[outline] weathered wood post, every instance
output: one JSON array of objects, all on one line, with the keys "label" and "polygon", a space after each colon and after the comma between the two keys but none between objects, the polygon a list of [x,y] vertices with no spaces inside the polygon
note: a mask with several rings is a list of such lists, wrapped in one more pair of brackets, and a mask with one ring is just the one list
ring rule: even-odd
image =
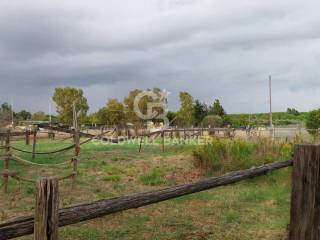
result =
[{"label": "weathered wood post", "polygon": [[320,240],[320,190],[319,192],[320,184],[320,145],[296,145],[294,153],[292,180],[291,211],[291,215],[289,237],[290,240]]},{"label": "weathered wood post", "polygon": [[128,128],[127,131],[128,138],[131,138],[130,128]]},{"label": "weathered wood post", "polygon": [[103,125],[100,129],[100,137],[101,135],[100,139],[104,138],[103,137],[104,127]]},{"label": "weathered wood post", "polygon": [[4,193],[6,193],[8,192],[8,188],[9,172],[9,163],[11,155],[10,152],[10,140],[11,134],[10,130],[8,130],[6,136],[5,148],[6,154],[4,161],[4,165],[3,180],[3,187]]},{"label": "weathered wood post", "polygon": [[35,128],[33,135],[33,144],[32,148],[33,146],[32,151],[32,159],[35,159],[35,154],[36,156],[35,151],[36,153],[36,147],[37,133],[36,129]]},{"label": "weathered wood post", "polygon": [[[73,104],[73,121],[74,135],[75,151],[75,155],[72,159],[73,170],[72,183],[72,189],[75,189],[76,182],[77,176],[77,169],[78,163],[80,156],[80,128],[78,124],[78,119],[77,115],[75,101]],[[103,131],[104,127],[103,129],[102,127],[102,133]]]},{"label": "weathered wood post", "polygon": [[139,153],[141,152],[142,148],[143,136],[141,136],[140,140]]},{"label": "weathered wood post", "polygon": [[162,140],[162,150],[164,153],[165,149],[165,132],[163,129],[161,134]]},{"label": "weathered wood post", "polygon": [[37,181],[36,188],[37,188],[36,201],[34,220],[34,240],[58,240],[59,216],[58,210],[59,206],[59,185],[58,178],[53,177],[51,178],[41,178]]},{"label": "weathered wood post", "polygon": [[72,189],[75,189],[76,182],[77,176],[77,168],[80,155],[80,139],[79,128],[76,128],[75,131],[75,135],[74,133],[75,139],[75,155],[72,159],[73,172],[72,183]]},{"label": "weathered wood post", "polygon": [[28,145],[29,145],[30,139],[29,135],[30,137],[30,132],[31,131],[27,130],[25,132],[25,144]]}]

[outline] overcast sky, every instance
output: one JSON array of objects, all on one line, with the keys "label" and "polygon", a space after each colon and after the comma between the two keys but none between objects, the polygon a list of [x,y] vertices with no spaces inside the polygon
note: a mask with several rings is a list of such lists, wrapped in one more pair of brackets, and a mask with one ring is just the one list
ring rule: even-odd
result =
[{"label": "overcast sky", "polygon": [[31,111],[42,110],[47,112],[54,88],[62,86],[74,86],[83,88],[92,112],[103,106],[108,98],[122,98],[132,89],[137,88],[158,87],[170,91],[169,107],[176,110],[179,105],[178,94],[181,90],[190,92],[193,96],[207,103],[212,103],[215,98],[219,98],[227,111],[231,113],[246,112],[268,112],[268,75],[272,75],[273,83],[274,111],[282,111],[289,107],[294,107],[301,111],[320,107],[320,28],[319,1],[271,0],[266,1],[244,0],[138,0],[42,1],[0,0],[0,102],[13,102],[15,110],[26,109]]}]

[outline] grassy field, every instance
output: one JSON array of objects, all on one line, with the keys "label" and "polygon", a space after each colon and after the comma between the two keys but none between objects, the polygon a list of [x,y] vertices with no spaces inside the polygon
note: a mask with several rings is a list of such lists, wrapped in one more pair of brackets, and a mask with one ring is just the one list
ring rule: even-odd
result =
[{"label": "grassy field", "polygon": [[[290,196],[290,168],[274,172],[268,175],[229,186],[190,195],[161,203],[108,216],[98,219],[66,227],[60,229],[60,239],[81,239],[85,240],[98,239],[200,239],[286,239],[287,227],[289,220]],[[128,194],[158,189],[173,185],[195,181],[207,177],[207,172],[196,166],[193,156],[194,146],[188,145],[175,145],[167,146],[164,154],[160,145],[144,146],[141,153],[138,153],[138,144],[109,145],[94,143],[90,143],[83,146],[79,166],[78,184],[75,190],[71,192],[70,179],[61,183],[61,193],[60,206],[64,207],[74,203],[86,202]],[[0,221],[5,221],[15,217],[32,213],[34,206],[34,196],[35,192],[33,184],[10,179],[9,194],[5,196],[1,191],[0,198]],[[14,171],[19,171],[23,177],[35,179],[39,176],[48,175],[66,175],[72,171],[70,166],[51,169],[21,166],[11,162],[10,169]],[[72,152],[50,156],[39,156],[35,161],[39,163],[57,163],[70,159]],[[71,142],[40,140],[37,151],[47,151],[69,145]],[[26,146],[21,142],[13,142],[14,146],[30,150],[32,146]],[[19,154],[22,158],[30,159],[29,154]],[[33,239],[31,235],[19,239]]]}]

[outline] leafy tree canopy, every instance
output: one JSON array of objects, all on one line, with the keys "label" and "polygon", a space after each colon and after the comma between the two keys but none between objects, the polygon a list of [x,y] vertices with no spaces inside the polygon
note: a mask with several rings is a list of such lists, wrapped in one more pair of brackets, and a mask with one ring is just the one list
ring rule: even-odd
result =
[{"label": "leafy tree canopy", "polygon": [[107,123],[111,125],[117,125],[123,123],[125,119],[124,105],[116,99],[109,99],[106,105],[106,107],[105,111]]},{"label": "leafy tree canopy", "polygon": [[217,115],[221,117],[224,117],[222,116],[226,115],[226,113],[219,100],[220,99],[216,99],[213,104],[210,108],[209,113],[212,115]]},{"label": "leafy tree canopy", "polygon": [[53,97],[53,101],[56,103],[57,107],[57,112],[59,113],[59,117],[63,122],[68,123],[72,123],[73,119],[73,103],[75,103],[76,112],[78,117],[80,117],[80,119],[86,115],[89,109],[86,98],[83,94],[83,90],[71,87],[65,87],[63,88],[56,88]]},{"label": "leafy tree canopy", "polygon": [[308,130],[310,134],[315,134],[320,127],[320,109],[310,111],[306,119],[306,125]]},{"label": "leafy tree canopy", "polygon": [[180,92],[179,96],[180,100],[180,109],[178,113],[178,117],[179,121],[180,122],[185,126],[189,126],[193,124],[194,120],[194,101],[192,96],[187,92]]},{"label": "leafy tree canopy", "polygon": [[300,114],[299,111],[293,108],[287,108],[287,113],[297,116]]},{"label": "leafy tree canopy", "polygon": [[204,117],[208,115],[208,108],[206,104],[204,103],[202,103],[198,100],[196,100],[194,106],[194,119],[195,123],[197,126],[201,124],[204,118]]}]

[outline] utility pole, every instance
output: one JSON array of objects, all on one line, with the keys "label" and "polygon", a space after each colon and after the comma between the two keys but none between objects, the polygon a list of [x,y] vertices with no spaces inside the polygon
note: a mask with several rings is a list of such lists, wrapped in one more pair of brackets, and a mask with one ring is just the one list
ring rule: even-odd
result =
[{"label": "utility pole", "polygon": [[273,140],[275,136],[275,135],[273,123],[272,110],[272,84],[271,75],[269,75],[269,99],[270,111],[269,115],[270,127],[270,131],[272,138]]},{"label": "utility pole", "polygon": [[273,126],[273,124],[272,121],[273,123],[272,116],[272,88],[271,75],[269,75],[269,99],[270,111],[269,118],[270,124],[270,128],[274,127]]}]

